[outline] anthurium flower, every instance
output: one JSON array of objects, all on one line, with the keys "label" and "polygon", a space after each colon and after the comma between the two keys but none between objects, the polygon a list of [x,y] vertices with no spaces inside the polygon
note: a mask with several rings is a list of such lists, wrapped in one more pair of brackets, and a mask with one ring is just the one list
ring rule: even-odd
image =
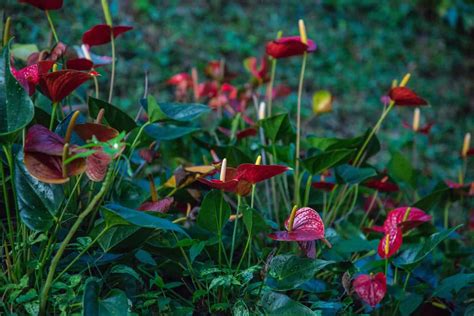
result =
[{"label": "anthurium flower", "polygon": [[427,135],[430,133],[432,126],[433,128],[434,123],[428,123],[421,127],[415,130],[413,130],[413,126],[406,122],[403,122],[402,124],[404,128],[414,131],[414,132],[422,134]]},{"label": "anthurium flower", "polygon": [[206,97],[211,98],[215,97],[218,93],[218,87],[216,83],[214,82],[203,82],[198,85],[198,98]]},{"label": "anthurium flower", "polygon": [[63,0],[19,0],[20,3],[26,3],[31,5],[39,9],[44,10],[57,10],[61,8],[63,4]]},{"label": "anthurium flower", "polygon": [[100,24],[94,26],[83,34],[82,41],[85,44],[91,46],[89,47],[102,45],[111,42],[111,33],[114,37],[115,38],[126,32],[127,32],[134,28],[131,26],[114,26],[112,27],[106,24]]},{"label": "anthurium flower", "polygon": [[[85,171],[86,167],[85,159],[80,158],[74,160],[68,164],[66,169],[63,168],[63,153],[66,142],[63,138],[40,125],[33,125],[27,132],[25,140],[24,151],[24,162],[25,166],[31,175],[40,181],[53,184],[60,184],[69,181],[69,177],[77,175]],[[78,153],[75,146],[71,146],[69,149],[71,153]]]},{"label": "anthurium flower", "polygon": [[12,73],[18,82],[23,86],[30,96],[34,94],[36,90],[36,85],[38,85],[40,80],[40,76],[47,73],[53,66],[54,62],[50,61],[41,61],[37,63],[23,68],[18,70],[12,67]]},{"label": "anthurium flower", "polygon": [[335,187],[336,184],[334,183],[323,181],[317,181],[319,182],[314,182],[311,184],[313,188],[324,191],[328,192],[332,191]]},{"label": "anthurium flower", "polygon": [[63,70],[54,72],[43,75],[40,78],[39,84],[42,92],[44,94],[54,103],[60,102],[82,84],[88,80],[93,76],[89,73],[70,69]]},{"label": "anthurium flower", "polygon": [[[87,166],[86,173],[90,180],[97,182],[99,182],[103,180],[107,172],[108,167],[111,162],[113,157],[104,151],[103,147],[99,146],[94,147],[95,152],[86,158],[86,162]],[[74,127],[74,131],[79,135],[79,137],[85,141],[96,139],[100,142],[106,142],[120,135],[118,131],[110,127],[101,124],[93,123],[85,123],[83,124],[79,124]],[[117,151],[118,156],[123,148],[123,144],[113,144],[114,147]]]},{"label": "anthurium flower", "polygon": [[235,74],[230,72],[229,70],[223,61],[214,60],[209,62],[208,63],[205,68],[204,71],[206,75],[214,80],[219,81],[228,81],[235,77]]},{"label": "anthurium flower", "polygon": [[391,100],[396,104],[394,105],[403,106],[419,106],[428,105],[428,102],[424,99],[420,97],[413,91],[406,87],[393,87],[389,92],[388,96],[389,96]]},{"label": "anthurium flower", "polygon": [[285,85],[281,84],[280,84],[273,88],[272,95],[273,99],[282,98],[286,97],[292,93],[291,88]]},{"label": "anthurium flower", "polygon": [[381,192],[397,192],[399,189],[398,185],[392,182],[390,182],[388,177],[384,176],[383,178],[379,179],[376,178],[367,180],[363,185],[369,188],[371,188],[377,190]]},{"label": "anthurium flower", "polygon": [[261,61],[260,66],[258,66],[258,62],[256,57],[250,57],[244,60],[244,65],[247,71],[251,74],[253,79],[257,84],[261,84],[266,82],[269,80],[268,69],[268,63],[267,58],[262,58]]},{"label": "anthurium flower", "polygon": [[[431,220],[432,217],[420,209],[412,207],[400,207],[389,212],[383,225],[383,231],[385,234],[381,239],[379,243],[378,250],[379,255],[383,258],[387,258],[396,253],[402,244],[403,231],[404,232]],[[376,228],[372,227],[373,230],[380,231],[380,229]]]},{"label": "anthurium flower", "polygon": [[148,211],[155,212],[164,213],[168,212],[174,202],[174,198],[172,197],[167,197],[160,200],[153,202],[154,201],[149,201],[142,204],[138,209],[138,210],[143,211]]},{"label": "anthurium flower", "polygon": [[353,282],[353,287],[358,296],[366,303],[370,305],[373,309],[383,299],[386,293],[386,278],[383,273],[379,272],[374,276],[373,274],[367,275],[368,274],[359,275]]},{"label": "anthurium flower", "polygon": [[[239,131],[237,131],[235,135],[238,140],[249,137],[258,135],[257,134],[257,129],[253,127],[250,127]],[[224,134],[229,137],[231,136],[231,130],[228,129],[223,127],[218,127],[218,130]]]},{"label": "anthurium flower", "polygon": [[56,62],[59,58],[65,54],[67,50],[67,46],[63,43],[62,42],[58,42],[51,51],[45,50],[39,51],[41,52],[35,52],[29,55],[27,59],[27,63],[28,65],[32,65],[37,63],[41,61],[51,61]]},{"label": "anthurium flower", "polygon": [[330,246],[329,242],[325,238],[325,229],[323,221],[317,212],[313,209],[308,207],[304,207],[297,210],[295,206],[289,218],[285,222],[285,227],[288,231],[278,231],[268,235],[271,239],[279,241],[296,241],[308,258],[315,258],[316,253],[315,242],[317,240],[321,240]]},{"label": "anthurium flower", "polygon": [[285,172],[290,168],[280,165],[259,165],[246,163],[240,165],[236,168],[228,168],[224,166],[223,170],[221,170],[221,179],[223,174],[224,174],[223,180],[212,179],[210,180],[203,178],[197,180],[213,188],[222,190],[228,192],[233,192],[242,196],[248,195],[251,191],[252,185],[268,179]]},{"label": "anthurium flower", "polygon": [[285,37],[271,41],[266,46],[266,53],[276,59],[302,55],[306,52],[310,53],[316,50],[317,47],[313,40],[307,38],[307,45],[301,40],[300,36],[292,36],[290,37]]},{"label": "anthurium flower", "polygon": [[174,75],[167,80],[167,84],[176,86],[184,84],[187,86],[191,86],[192,84],[192,78],[190,74],[186,73],[182,72],[184,73],[179,73]]},{"label": "anthurium flower", "polygon": [[66,68],[81,71],[90,71],[93,67],[94,69],[94,63],[90,60],[86,58],[75,58],[73,59],[69,59],[66,63]]}]

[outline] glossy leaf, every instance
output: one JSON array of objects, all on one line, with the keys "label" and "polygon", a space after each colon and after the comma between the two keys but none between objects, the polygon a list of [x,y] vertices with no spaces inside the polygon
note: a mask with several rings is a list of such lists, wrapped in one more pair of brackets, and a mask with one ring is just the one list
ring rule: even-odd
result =
[{"label": "glossy leaf", "polygon": [[353,184],[357,184],[363,182],[363,181],[376,175],[375,169],[371,168],[357,168],[350,165],[343,165],[336,167],[336,176],[340,182],[344,183]]},{"label": "glossy leaf", "polygon": [[212,190],[205,196],[203,201],[201,207],[197,220],[197,224],[208,231],[220,234],[231,213],[229,204],[225,201],[221,192],[217,190]]},{"label": "glossy leaf", "polygon": [[104,116],[105,122],[112,127],[120,131],[124,130],[128,132],[137,127],[135,121],[127,114],[117,107],[107,102],[89,96],[88,101],[89,112],[90,116],[95,118],[99,113],[100,109],[104,109]]},{"label": "glossy leaf", "polygon": [[161,141],[165,141],[174,140],[193,133],[199,131],[201,128],[168,125],[164,125],[152,124],[154,125],[149,125],[145,127],[145,133],[156,140]]},{"label": "glossy leaf", "polygon": [[355,151],[351,149],[342,149],[338,150],[334,150],[322,153],[312,157],[303,160],[303,165],[313,176],[338,165],[348,162]]},{"label": "glossy leaf", "polygon": [[402,181],[412,186],[413,187],[417,185],[415,180],[417,176],[410,161],[402,154],[399,152],[394,152],[388,165],[388,169],[391,176],[392,175],[394,179],[398,181]]},{"label": "glossy leaf", "polygon": [[148,115],[150,122],[154,122],[172,120],[182,122],[190,122],[202,115],[209,112],[210,110],[208,106],[201,104],[194,104],[172,103],[158,103],[154,97],[150,95],[147,99],[142,99],[141,102],[142,105],[145,109]]},{"label": "glossy leaf", "polygon": [[289,316],[293,315],[304,316],[316,316],[321,314],[314,312],[309,308],[302,304],[295,301],[291,299],[287,296],[283,294],[274,292],[267,292],[262,298],[262,303],[263,307],[267,313],[267,315],[272,315]]},{"label": "glossy leaf", "polygon": [[23,154],[20,152],[15,163],[15,184],[17,192],[18,203],[21,219],[30,229],[38,231],[46,231],[54,224],[54,219],[60,208],[64,199],[64,194],[62,186],[58,185],[43,183],[30,175],[23,162]]},{"label": "glossy leaf", "polygon": [[472,289],[474,285],[474,273],[460,273],[448,277],[442,280],[438,285],[432,294],[433,297],[440,297],[448,299],[452,299],[453,295],[458,293],[462,289],[468,286]]},{"label": "glossy leaf", "polygon": [[8,135],[20,130],[30,123],[34,115],[34,106],[27,92],[14,77],[11,72],[10,58],[9,45],[6,45],[3,49],[2,59],[0,63],[0,136],[4,135]]},{"label": "glossy leaf", "polygon": [[289,137],[294,133],[293,128],[291,125],[290,120],[288,114],[279,114],[259,121],[259,124],[263,129],[266,137],[270,139],[274,142],[277,140],[284,138]]}]

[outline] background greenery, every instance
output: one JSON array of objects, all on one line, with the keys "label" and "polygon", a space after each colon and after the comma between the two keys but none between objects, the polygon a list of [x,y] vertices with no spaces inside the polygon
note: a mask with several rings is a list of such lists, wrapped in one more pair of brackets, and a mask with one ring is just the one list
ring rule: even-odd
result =
[{"label": "background greenery", "polygon": [[[247,80],[242,63],[245,57],[263,55],[265,42],[273,38],[279,29],[286,35],[297,34],[297,19],[305,19],[308,35],[318,43],[318,51],[309,57],[305,85],[305,113],[309,118],[312,92],[321,89],[329,89],[335,97],[335,113],[307,123],[305,132],[321,135],[348,136],[359,134],[375,121],[381,112],[380,97],[390,87],[391,81],[409,72],[414,76],[408,85],[431,102],[432,107],[422,109],[422,120],[436,122],[430,138],[418,137],[418,146],[422,148],[430,169],[424,171],[443,177],[456,179],[458,156],[464,132],[474,131],[474,94],[472,74],[474,69],[474,6],[473,2],[452,0],[386,1],[367,0],[354,2],[346,0],[330,1],[187,1],[115,0],[110,2],[115,24],[133,25],[135,29],[117,40],[118,66],[118,78],[114,103],[134,114],[138,108],[138,99],[142,96],[145,70],[150,71],[150,92],[160,100],[171,100],[172,92],[165,84],[166,79],[176,72],[189,71],[192,66],[202,69],[209,60],[224,58],[232,71],[243,73],[235,83]],[[69,45],[79,45],[83,31],[104,20],[99,0],[66,0],[63,9],[52,14],[61,41]],[[13,18],[13,30],[16,43],[36,43],[43,48],[48,47],[50,36],[46,19],[40,10],[8,0],[4,14]],[[391,113],[381,138],[397,149],[410,146],[412,134],[401,127],[402,120],[410,121],[412,113],[410,109],[400,109]],[[276,82],[289,84],[295,93],[285,100],[285,106],[290,109],[295,105],[300,59],[294,58],[279,62]],[[109,54],[109,46],[94,48],[95,53]],[[107,84],[107,75],[100,78],[102,86]],[[380,166],[387,162],[381,157]]]}]

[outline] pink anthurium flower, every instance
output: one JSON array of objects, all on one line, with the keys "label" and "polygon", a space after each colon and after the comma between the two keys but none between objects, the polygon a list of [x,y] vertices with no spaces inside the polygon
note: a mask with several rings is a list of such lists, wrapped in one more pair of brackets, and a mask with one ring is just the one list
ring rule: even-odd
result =
[{"label": "pink anthurium flower", "polygon": [[93,73],[89,73],[70,69],[65,69],[67,70],[63,70],[45,74],[40,77],[39,85],[41,89],[41,92],[45,95],[54,103],[60,102],[77,88],[84,83],[93,77]]},{"label": "pink anthurium flower", "polygon": [[368,274],[359,275],[353,282],[353,287],[359,298],[369,305],[373,308],[383,299],[386,293],[386,278],[383,273],[379,272],[374,276],[373,274],[367,275]]},{"label": "pink anthurium flower", "polygon": [[19,0],[20,3],[26,3],[31,5],[41,10],[57,10],[61,8],[63,4],[63,0]]},{"label": "pink anthurium flower", "polygon": [[167,197],[160,200],[154,201],[148,201],[142,204],[138,209],[138,210],[143,211],[148,211],[155,212],[164,213],[168,212],[174,202],[174,198],[172,197]]},{"label": "pink anthurium flower", "polygon": [[371,188],[381,192],[397,192],[399,189],[398,185],[392,182],[390,182],[388,177],[384,176],[383,178],[379,179],[375,178],[367,180],[363,185],[369,188]]},{"label": "pink anthurium flower", "polygon": [[[61,184],[69,181],[69,177],[77,175],[85,171],[86,167],[85,159],[80,158],[73,161],[64,168],[63,159],[64,150],[66,142],[63,138],[40,125],[34,125],[28,129],[25,139],[24,152],[24,164],[30,174],[37,179],[42,182],[53,184]],[[75,154],[79,152],[76,146],[70,146],[69,150],[71,154]]]},{"label": "pink anthurium flower", "polygon": [[331,247],[331,245],[325,238],[325,229],[323,221],[317,212],[313,208],[305,207],[299,209],[295,206],[292,211],[289,218],[285,222],[285,227],[288,231],[278,231],[268,235],[271,239],[279,241],[296,241],[308,258],[315,258],[316,253],[315,240],[321,240]]},{"label": "pink anthurium flower", "polygon": [[[90,180],[97,182],[102,181],[106,175],[109,164],[112,162],[113,157],[104,151],[101,146],[94,147],[95,152],[86,158],[86,162],[87,166],[86,173]],[[119,135],[119,132],[113,128],[97,123],[85,123],[83,124],[79,124],[74,127],[74,131],[79,135],[79,137],[85,141],[89,141],[94,138],[101,142],[107,142]],[[117,157],[124,148],[124,144],[115,144],[113,145],[117,152]]]},{"label": "pink anthurium flower", "polygon": [[271,41],[266,46],[266,53],[276,59],[302,55],[306,52],[310,53],[315,51],[317,47],[314,41],[310,39],[308,39],[306,44],[301,40],[300,36],[292,36],[290,37],[285,37]]},{"label": "pink anthurium flower", "polygon": [[288,167],[280,165],[260,165],[245,163],[247,164],[242,164],[235,168],[226,167],[226,163],[223,162],[220,176],[221,180],[213,179],[199,178],[198,181],[216,189],[235,193],[241,196],[245,196],[249,194],[253,185],[283,173],[290,169]]},{"label": "pink anthurium flower", "polygon": [[28,66],[18,70],[12,67],[12,73],[18,82],[23,86],[30,96],[34,94],[36,90],[36,85],[38,85],[40,80],[40,76],[47,73],[52,67],[54,63],[53,61],[39,61],[38,63]]},{"label": "pink anthurium flower", "polygon": [[[386,258],[390,257],[398,251],[402,244],[403,238],[403,232],[413,228],[431,220],[432,217],[420,209],[412,207],[399,207],[389,212],[383,225],[383,231],[385,234],[380,240],[378,248],[378,253],[382,258]],[[371,228],[375,231],[382,231],[376,227],[375,226]]]},{"label": "pink anthurium flower", "polygon": [[100,24],[96,25],[84,33],[82,38],[82,42],[87,45],[91,47],[93,46],[97,46],[109,43],[111,40],[111,36],[113,33],[114,39],[120,35],[133,29],[133,26],[114,26],[112,27],[106,24]]},{"label": "pink anthurium flower", "polygon": [[420,97],[413,91],[408,88],[404,87],[395,87],[390,90],[388,95],[393,102],[398,106],[421,106],[428,105],[428,102],[424,99]]}]

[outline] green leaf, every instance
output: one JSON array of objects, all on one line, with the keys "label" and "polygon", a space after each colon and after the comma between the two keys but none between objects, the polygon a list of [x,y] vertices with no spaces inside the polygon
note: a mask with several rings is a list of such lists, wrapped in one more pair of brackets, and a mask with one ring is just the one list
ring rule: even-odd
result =
[{"label": "green leaf", "polygon": [[372,168],[357,168],[350,165],[342,165],[335,168],[336,172],[336,177],[338,178],[338,182],[346,183],[351,184],[357,184],[362,182],[367,179],[376,175],[376,171]]},{"label": "green leaf", "polygon": [[102,100],[97,99],[89,96],[87,101],[89,109],[89,113],[91,117],[96,118],[100,110],[100,109],[104,109],[104,118],[107,123],[112,127],[120,131],[124,130],[128,132],[137,127],[135,121],[127,114],[117,107],[113,105]]},{"label": "green leaf", "polygon": [[83,299],[83,316],[99,316],[99,298],[100,286],[98,280],[95,278],[91,277],[86,280],[84,288]]},{"label": "green leaf", "polygon": [[224,200],[223,196],[221,191],[217,190],[212,190],[205,196],[200,209],[197,220],[197,224],[208,231],[220,234],[224,225],[227,221],[231,213],[229,204]]},{"label": "green leaf", "polygon": [[317,259],[303,258],[292,255],[280,255],[273,258],[271,262],[267,278],[267,284],[274,289],[283,290],[288,290],[293,289],[312,278],[316,272],[322,269],[328,265],[334,263],[334,261],[328,261]]},{"label": "green leaf", "polygon": [[195,132],[200,130],[200,128],[169,125],[163,126],[164,125],[152,124],[154,125],[149,125],[145,127],[145,133],[149,136],[159,141],[174,140]]},{"label": "green leaf", "polygon": [[355,151],[352,149],[341,149],[339,150],[334,150],[322,153],[312,157],[305,159],[302,163],[305,168],[313,175],[321,173],[321,172],[333,167],[349,161],[352,155]]},{"label": "green leaf", "polygon": [[460,274],[453,275],[442,280],[440,284],[437,286],[432,295],[432,297],[441,297],[446,299],[451,300],[453,295],[457,294],[460,290],[468,286],[473,287],[474,285],[474,273],[467,274],[463,273],[458,273]]},{"label": "green leaf", "polygon": [[3,58],[0,64],[0,136],[12,134],[24,128],[27,124],[31,122],[34,116],[34,106],[27,92],[14,77],[11,72],[9,44],[3,48]]},{"label": "green leaf", "polygon": [[140,249],[135,253],[135,256],[140,262],[148,264],[152,266],[156,266],[157,264],[157,263],[150,253],[144,250]]},{"label": "green leaf", "polygon": [[113,266],[111,270],[110,269],[110,273],[127,274],[131,276],[138,281],[143,284],[143,281],[138,273],[132,268],[126,265],[122,264],[118,264],[118,265]]},{"label": "green leaf", "polygon": [[193,262],[194,262],[195,258],[202,252],[206,244],[205,240],[192,245],[189,250],[190,256],[190,261]]},{"label": "green leaf", "polygon": [[[105,253],[109,251],[119,244],[122,245],[122,243],[140,230],[140,227],[132,226],[127,224],[125,225],[119,225],[107,228],[107,232],[103,234],[103,235],[99,240],[99,244]],[[112,216],[107,217],[110,219]],[[101,228],[104,229],[106,228]]]},{"label": "green leaf", "polygon": [[20,151],[15,162],[15,184],[21,220],[31,229],[38,231],[46,231],[54,224],[54,219],[60,208],[64,199],[64,193],[61,185],[48,184],[40,181],[30,175],[23,162],[23,152]]},{"label": "green leaf", "polygon": [[242,209],[243,221],[249,234],[253,235],[252,236],[269,230],[270,227],[267,224],[265,220],[261,214],[256,210],[245,205]]},{"label": "green leaf", "polygon": [[[154,216],[146,212],[133,210],[116,204],[106,204],[102,209],[104,216],[106,220],[107,226],[117,225],[126,223],[144,228],[159,229],[167,231],[174,231],[182,234],[187,235],[185,231],[179,226],[166,219]],[[116,215],[120,218],[122,222],[117,222],[115,217],[114,221],[108,220],[107,214],[110,213]]]},{"label": "green leaf", "polygon": [[411,162],[402,154],[399,152],[393,152],[391,159],[388,165],[388,169],[390,174],[395,180],[404,182],[408,184],[413,187],[416,186],[415,175],[415,171],[412,166]]},{"label": "green leaf", "polygon": [[291,125],[289,117],[287,113],[283,113],[285,114],[280,114],[269,117],[259,121],[259,126],[263,128],[266,137],[272,140],[273,144],[277,140],[293,134],[293,129]]},{"label": "green leaf", "polygon": [[286,295],[274,292],[267,292],[262,298],[262,305],[267,313],[267,315],[290,316],[296,315],[301,316],[312,316],[321,315],[321,313],[314,312],[309,308],[291,299]]},{"label": "green leaf", "polygon": [[409,249],[403,252],[400,256],[396,258],[393,262],[396,266],[409,270],[412,270],[421,263],[423,259],[431,253],[437,246],[440,243],[449,237],[452,233],[464,225],[462,224],[458,225],[458,226],[432,234],[423,244]]},{"label": "green leaf", "polygon": [[199,104],[167,103],[157,103],[155,98],[153,96],[149,95],[147,99],[141,104],[146,104],[145,109],[148,115],[150,122],[154,122],[170,120],[178,121],[183,122],[189,122],[210,111],[209,107],[207,105]]},{"label": "green leaf", "polygon": [[402,316],[407,316],[412,315],[412,314],[423,302],[423,296],[415,293],[405,293],[405,297],[401,300],[400,305],[400,312]]},{"label": "green leaf", "polygon": [[83,297],[83,316],[130,316],[129,309],[128,299],[123,291],[116,289],[112,289],[105,298],[101,299],[100,296],[100,284],[98,279],[90,277],[86,280]]}]

